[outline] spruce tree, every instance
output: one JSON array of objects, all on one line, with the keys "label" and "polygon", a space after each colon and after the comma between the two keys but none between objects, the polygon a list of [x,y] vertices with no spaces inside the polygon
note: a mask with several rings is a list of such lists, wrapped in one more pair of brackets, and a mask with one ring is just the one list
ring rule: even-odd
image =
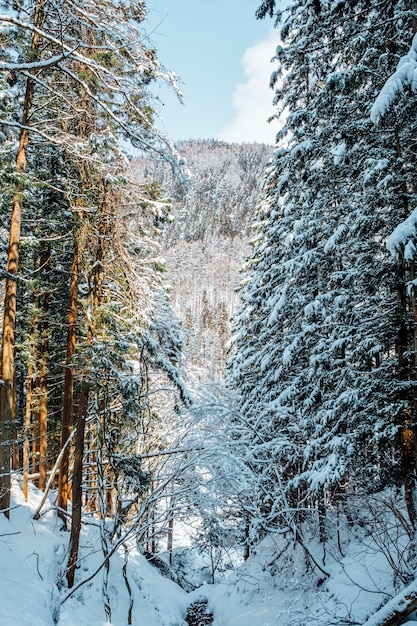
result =
[{"label": "spruce tree", "polygon": [[[376,2],[335,3],[302,1],[288,5],[281,30],[282,44],[277,50],[278,69],[273,75],[277,104],[286,115],[271,168],[267,173],[262,201],[259,208],[253,252],[248,262],[241,307],[235,321],[235,354],[230,360],[230,375],[240,394],[240,419],[236,421],[235,434],[259,487],[258,507],[269,529],[288,523],[288,506],[293,507],[295,517],[303,520],[308,509],[314,512],[319,502],[336,502],[347,493],[374,491],[396,482],[403,482],[411,521],[416,520],[408,483],[414,472],[407,447],[412,431],[410,415],[414,385],[411,362],[414,358],[411,299],[406,294],[407,277],[385,248],[387,239],[405,211],[405,188],[408,202],[412,202],[413,178],[408,165],[414,148],[406,125],[387,125],[376,133],[369,115],[378,87],[394,69],[413,32],[411,4],[388,2],[389,22]],[[259,16],[273,12],[274,2],[261,5]]]}]

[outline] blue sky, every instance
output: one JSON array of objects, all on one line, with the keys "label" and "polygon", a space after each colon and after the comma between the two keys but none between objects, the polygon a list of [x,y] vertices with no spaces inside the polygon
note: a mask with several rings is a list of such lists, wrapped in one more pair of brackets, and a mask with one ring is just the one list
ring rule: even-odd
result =
[{"label": "blue sky", "polygon": [[184,105],[179,104],[174,95],[163,89],[156,89],[155,93],[164,104],[160,106],[161,120],[157,126],[174,140],[193,138],[197,139],[216,138],[228,141],[257,141],[273,143],[277,129],[277,122],[267,123],[267,119],[273,112],[272,99],[274,94],[268,85],[269,77],[274,67],[271,60],[278,42],[278,32],[274,30],[270,19],[256,20],[255,15],[259,0],[148,0],[148,25],[151,29],[150,38],[157,50],[159,60],[165,67],[178,73],[182,81],[181,88],[184,95]]}]

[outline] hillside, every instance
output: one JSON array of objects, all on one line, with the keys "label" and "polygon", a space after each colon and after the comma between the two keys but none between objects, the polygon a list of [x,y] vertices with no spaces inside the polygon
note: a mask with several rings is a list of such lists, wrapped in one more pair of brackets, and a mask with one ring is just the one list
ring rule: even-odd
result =
[{"label": "hillside", "polygon": [[167,166],[139,163],[133,164],[136,178],[157,181],[163,196],[172,200],[171,211],[172,220],[164,229],[163,255],[166,261],[167,278],[172,290],[171,303],[186,333],[187,356],[190,364],[211,373],[214,377],[223,378],[226,346],[229,335],[228,319],[238,304],[236,289],[239,284],[239,274],[250,248],[251,229],[266,164],[273,154],[273,147],[262,144],[230,144],[214,140],[190,141],[179,142],[176,148],[185,161],[189,177],[187,185],[181,185]]}]

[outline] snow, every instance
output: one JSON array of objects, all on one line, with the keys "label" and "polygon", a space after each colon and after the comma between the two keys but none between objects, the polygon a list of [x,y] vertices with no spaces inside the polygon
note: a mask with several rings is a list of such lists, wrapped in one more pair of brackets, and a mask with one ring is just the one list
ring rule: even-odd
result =
[{"label": "snow", "polygon": [[[175,549],[187,555],[183,562],[188,580],[201,586],[189,592],[164,576],[139,553],[134,542],[128,542],[128,560],[126,570],[133,597],[132,624],[144,626],[186,626],[184,619],[188,607],[196,601],[207,600],[214,617],[213,626],[329,626],[336,623],[354,623],[379,626],[381,619],[391,611],[402,606],[406,598],[417,592],[417,582],[408,586],[393,601],[388,598],[396,595],[393,572],[389,565],[390,557],[378,548],[379,537],[358,529],[349,537],[348,525],[338,517],[333,532],[329,513],[329,539],[325,568],[330,575],[326,578],[311,566],[306,568],[306,553],[294,540],[281,534],[270,535],[257,546],[249,560],[243,563],[239,554],[229,555],[236,565],[235,569],[218,573],[215,585],[204,581],[202,556],[190,548]],[[24,501],[18,477],[14,479],[10,520],[0,516],[0,626],[91,626],[126,626],[128,622],[129,598],[123,574],[125,552],[123,547],[111,557],[108,585],[111,609],[111,619],[106,620],[103,599],[103,569],[95,576],[91,576],[103,560],[100,544],[99,521],[90,516],[82,531],[80,566],[76,574],[76,584],[86,580],[71,596],[63,581],[63,569],[66,563],[69,533],[63,529],[50,500],[37,522],[31,518],[43,495],[34,486],[30,486],[29,504]],[[308,541],[308,549],[317,562],[323,562],[323,546],[306,535],[304,541]],[[344,553],[338,552],[336,538],[337,533]],[[407,626],[416,623],[414,614]]]},{"label": "snow", "polygon": [[268,319],[267,325],[272,326],[277,322],[279,312],[285,307],[287,301],[285,288],[282,292],[278,294],[278,297],[274,296],[270,305],[272,309]]},{"label": "snow", "polygon": [[330,151],[333,157],[333,161],[335,165],[339,165],[343,163],[344,158],[347,148],[347,146],[345,142],[341,142],[332,148]]},{"label": "snow", "polygon": [[323,249],[326,254],[337,248],[339,241],[346,231],[348,226],[344,223],[337,226],[337,230],[330,236]]},{"label": "snow", "polygon": [[292,356],[293,352],[297,347],[298,342],[298,338],[295,338],[291,344],[285,347],[282,356],[282,362],[285,366],[289,366],[291,364],[292,360]]},{"label": "snow", "polygon": [[381,159],[373,159],[366,162],[370,165],[369,169],[366,169],[364,173],[364,178],[363,180],[364,184],[370,183],[377,174],[385,170],[389,165],[389,161],[386,157]]},{"label": "snow", "polygon": [[[405,588],[398,596],[387,602],[384,606],[365,622],[363,626],[380,626],[382,622],[391,616],[396,612],[400,611],[407,606],[411,598],[417,599],[417,581],[413,581],[410,585]],[[412,620],[407,622],[408,625],[417,623],[416,621]]]},{"label": "snow", "polygon": [[394,73],[388,79],[376,99],[371,110],[371,119],[376,125],[389,110],[395,101],[398,95],[402,93],[405,86],[410,86],[413,91],[417,91],[417,33],[413,39],[412,45],[408,54],[401,58]]},{"label": "snow", "polygon": [[[0,515],[0,558],[2,565],[0,572],[0,622],[2,626],[53,626],[54,622],[61,626],[100,626],[106,623],[102,597],[103,573],[99,574],[83,586],[71,597],[59,606],[69,591],[63,586],[57,585],[66,562],[69,533],[60,529],[62,525],[51,508],[44,513],[39,521],[32,521],[33,513],[39,503],[42,493],[32,486],[29,504],[25,503],[17,482],[13,490],[15,508],[11,512],[10,521]],[[132,624],[151,626],[184,626],[183,618],[189,603],[188,594],[174,582],[161,576],[134,547],[129,546],[128,575],[134,598],[134,604]],[[124,550],[112,556],[109,579],[109,588],[112,599],[112,625],[119,626],[127,624],[129,597],[123,576]],[[89,576],[101,562],[102,557],[98,527],[88,525],[83,528],[81,539],[82,560],[77,573],[76,582]]]},{"label": "snow", "polygon": [[417,216],[417,209],[416,207],[405,220],[399,224],[387,239],[386,243],[386,247],[394,258],[398,258],[401,253],[403,253],[406,260],[410,260],[414,259],[415,247],[413,240],[416,234]]},{"label": "snow", "polygon": [[308,152],[313,149],[313,143],[309,140],[305,140],[295,145],[291,152],[291,155],[293,158],[298,157],[304,155]]}]

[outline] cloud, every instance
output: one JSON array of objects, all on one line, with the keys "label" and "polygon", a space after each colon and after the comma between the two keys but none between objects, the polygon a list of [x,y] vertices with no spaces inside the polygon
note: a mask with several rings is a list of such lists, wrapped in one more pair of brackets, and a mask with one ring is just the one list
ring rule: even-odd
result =
[{"label": "cloud", "polygon": [[267,39],[247,49],[242,59],[244,82],[237,83],[233,98],[233,106],[236,114],[233,119],[216,138],[228,142],[260,142],[274,144],[277,130],[275,119],[268,124],[267,119],[274,113],[273,101],[273,90],[268,86],[274,66],[270,61],[275,51],[278,36],[277,31],[272,31]]}]

